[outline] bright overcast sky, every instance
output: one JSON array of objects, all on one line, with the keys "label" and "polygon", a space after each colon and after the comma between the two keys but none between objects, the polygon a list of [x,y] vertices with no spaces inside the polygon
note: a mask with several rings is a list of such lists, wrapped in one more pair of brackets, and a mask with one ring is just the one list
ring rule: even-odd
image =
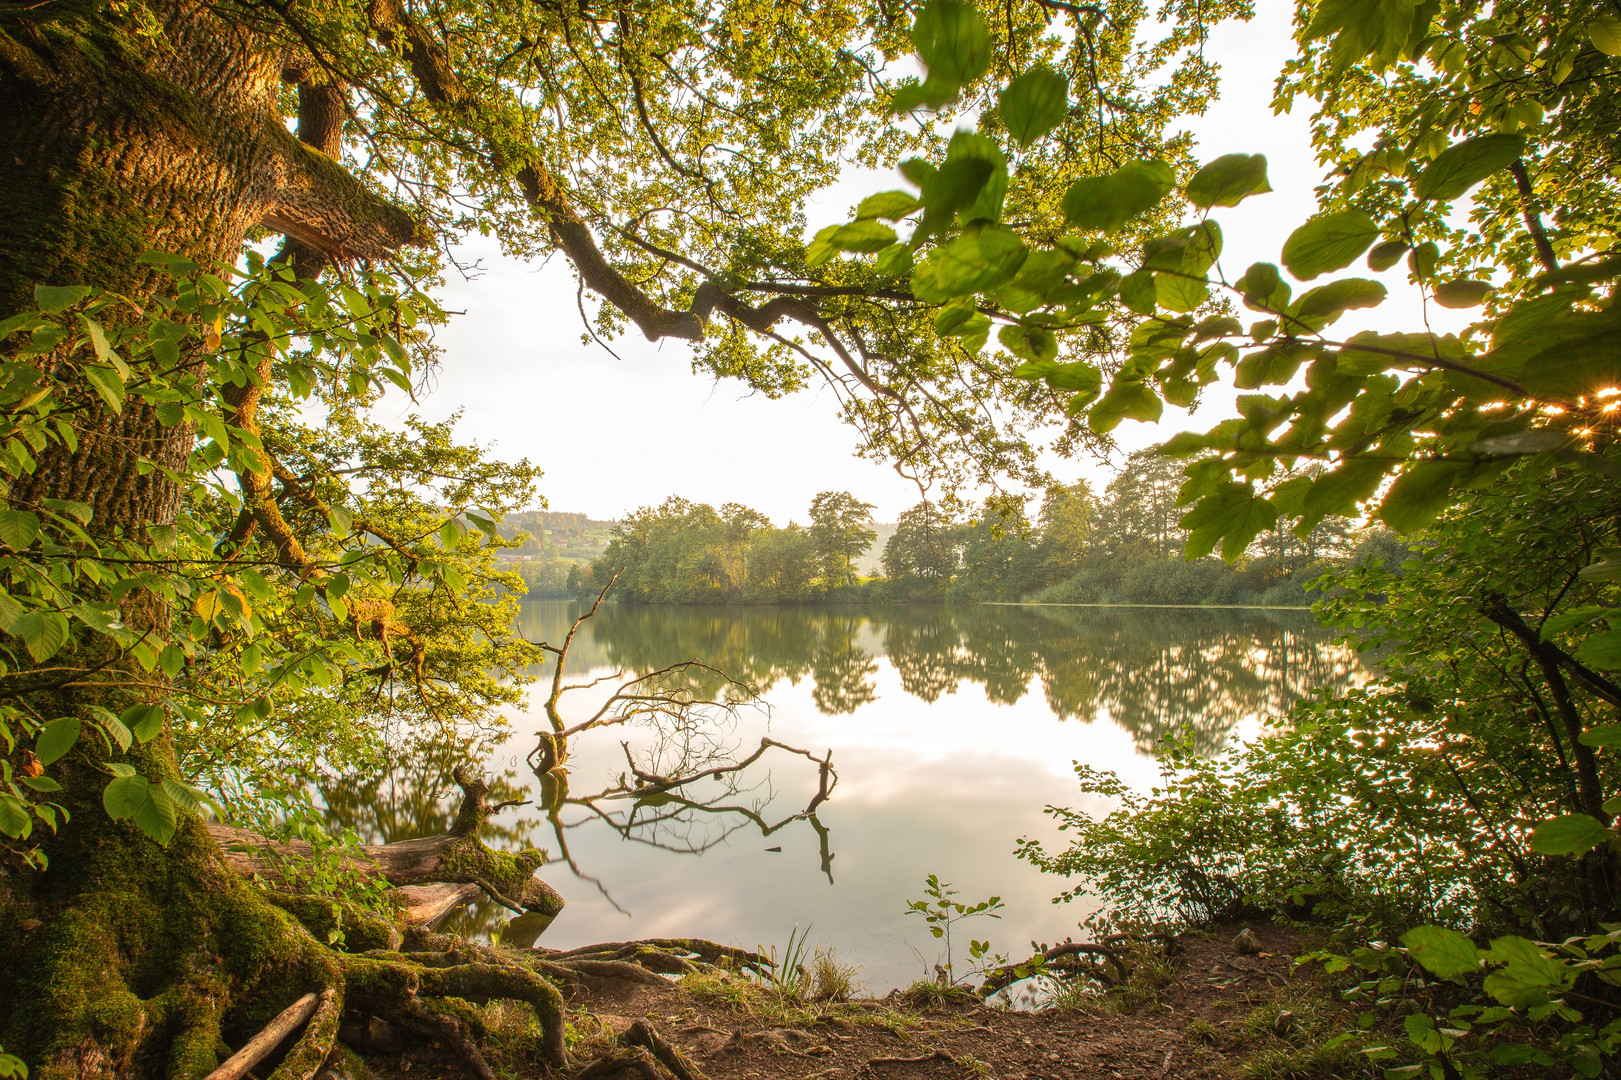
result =
[{"label": "bright overcast sky", "polygon": [[[489,244],[469,243],[462,255],[483,260],[483,276],[453,282],[444,298],[449,309],[464,311],[443,330],[444,366],[420,411],[434,420],[462,410],[461,437],[492,444],[498,457],[529,459],[544,469],[541,490],[552,509],[611,519],[674,494],[715,505],[737,500],[764,512],[779,524],[804,519],[816,492],[841,488],[877,505],[877,519],[891,521],[918,499],[917,489],[881,464],[856,459],[854,433],[838,421],[832,393],[822,389],[771,402],[733,381],[717,382],[691,373],[688,349],[676,341],[653,345],[634,334],[611,343],[619,359],[582,342],[574,278],[561,255],[542,266],[504,258]],[[1217,27],[1205,52],[1221,64],[1220,97],[1205,116],[1190,119],[1201,161],[1231,152],[1266,153],[1273,192],[1216,214],[1226,236],[1222,265],[1231,281],[1254,260],[1275,261],[1286,233],[1310,215],[1321,171],[1312,158],[1308,132],[1309,102],[1299,101],[1294,115],[1272,115],[1272,85],[1291,48],[1290,2],[1259,0],[1254,21]],[[1217,388],[1195,417],[1171,408],[1156,426],[1126,421],[1115,434],[1128,451],[1163,439],[1179,429],[1209,426],[1229,413],[1232,393]],[[1404,285],[1405,263],[1381,276],[1393,294],[1383,307],[1354,321],[1349,315],[1335,330],[1418,325],[1421,310],[1415,293]],[[809,212],[812,229],[848,218],[848,204],[888,183],[845,184]],[[1060,477],[1107,482],[1109,465],[1091,459],[1054,463]],[[1443,312],[1450,330],[1466,322],[1461,313]]]}]

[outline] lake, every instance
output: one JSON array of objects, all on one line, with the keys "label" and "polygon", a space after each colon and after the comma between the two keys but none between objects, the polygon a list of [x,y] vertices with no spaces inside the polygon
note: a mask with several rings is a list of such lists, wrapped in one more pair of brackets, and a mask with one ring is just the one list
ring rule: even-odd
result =
[{"label": "lake", "polygon": [[[1073,935],[1089,907],[1050,903],[1066,882],[1039,873],[1012,855],[1021,836],[1060,842],[1043,808],[1053,803],[1106,812],[1106,803],[1078,796],[1071,762],[1112,770],[1142,790],[1158,779],[1152,748],[1174,734],[1211,753],[1236,736],[1254,734],[1314,687],[1346,687],[1367,674],[1354,653],[1299,611],[1001,606],[941,607],[606,607],[582,628],[571,650],[567,683],[592,683],[620,670],[640,673],[695,658],[761,690],[763,707],[711,717],[719,722],[682,730],[637,723],[586,732],[574,741],[565,784],[539,783],[524,762],[544,724],[542,684],[487,764],[503,780],[499,797],[536,800],[504,814],[485,831],[491,844],[542,847],[551,862],[541,873],[569,902],[543,939],[555,948],[636,937],[697,936],[746,947],[784,948],[795,927],[857,969],[864,987],[877,995],[929,974],[944,955],[920,918],[905,911],[931,873],[954,884],[965,902],[1001,896],[1002,919],[967,922],[956,934],[959,972],[969,934],[1021,959],[1032,938],[1048,943]],[[455,752],[421,755],[393,775],[323,789],[333,815],[374,843],[436,832],[448,826],[455,802],[444,795]],[[818,764],[773,746],[750,768],[681,790],[686,799],[589,798],[619,784],[631,754],[643,770],[673,776],[674,761],[702,764],[751,754],[764,736],[830,759],[838,781],[812,818],[799,817],[819,791]],[[525,603],[521,628],[531,641],[561,642],[577,610],[565,601]],[[562,709],[569,724],[592,716],[617,680],[564,695]],[[499,932],[506,912],[487,902],[456,917],[455,927],[470,933]]]}]

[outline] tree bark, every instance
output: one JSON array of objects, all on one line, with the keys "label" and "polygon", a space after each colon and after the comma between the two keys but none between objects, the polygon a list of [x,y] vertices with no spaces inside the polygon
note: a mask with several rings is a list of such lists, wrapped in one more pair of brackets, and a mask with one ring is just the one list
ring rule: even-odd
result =
[{"label": "tree bark", "polygon": [[[416,237],[410,217],[371,194],[331,158],[303,145],[280,124],[277,100],[288,50],[259,27],[225,19],[210,5],[84,5],[48,1],[0,8],[0,188],[7,193],[7,212],[0,216],[0,320],[33,307],[34,284],[85,284],[119,292],[139,303],[165,287],[164,274],[137,258],[153,248],[203,264],[234,261],[253,230],[283,231],[325,257],[379,256]],[[26,1058],[35,1077],[202,1076],[213,1069],[221,1024],[232,1014],[258,1026],[304,992],[342,984],[336,959],[229,869],[199,818],[186,813],[165,849],[105,813],[99,795],[108,777],[83,742],[53,770],[71,819],[43,844],[50,870],[7,882],[0,938],[0,1044]],[[182,493],[170,470],[184,475],[195,438],[189,426],[164,426],[152,409],[132,400],[120,414],[101,407],[80,418],[77,445],[49,444],[6,494],[14,507],[53,497],[80,500],[93,508],[93,534],[141,536],[149,526],[174,521]],[[177,777],[172,745],[166,733],[120,756],[153,781]],[[80,689],[33,702],[43,715],[70,715],[96,704],[121,712],[117,691]],[[133,593],[125,602],[127,624],[157,629],[169,615],[153,598]],[[303,1053],[324,1059],[325,1020]],[[67,648],[105,649],[89,640]]]}]

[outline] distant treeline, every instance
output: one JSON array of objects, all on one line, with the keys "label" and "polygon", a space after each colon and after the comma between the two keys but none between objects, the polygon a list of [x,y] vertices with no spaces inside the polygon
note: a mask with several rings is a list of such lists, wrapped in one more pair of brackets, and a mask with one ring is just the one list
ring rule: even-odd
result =
[{"label": "distant treeline", "polygon": [[871,506],[847,492],[822,492],[810,505],[807,525],[776,527],[760,512],[733,502],[716,509],[673,496],[657,508],[643,508],[612,527],[601,555],[570,569],[565,591],[580,597],[595,595],[617,571],[616,599],[634,603],[914,602],[973,601],[1303,606],[1314,598],[1306,586],[1336,565],[1380,557],[1393,567],[1406,557],[1406,548],[1383,530],[1356,530],[1349,519],[1328,516],[1302,537],[1281,529],[1262,535],[1236,563],[1210,557],[1187,561],[1176,496],[1183,479],[1181,463],[1148,450],[1132,455],[1121,473],[1099,494],[1083,481],[1049,489],[1032,521],[1017,500],[995,500],[960,518],[927,501],[905,511],[883,548],[880,575],[863,576],[857,563],[876,537]]}]

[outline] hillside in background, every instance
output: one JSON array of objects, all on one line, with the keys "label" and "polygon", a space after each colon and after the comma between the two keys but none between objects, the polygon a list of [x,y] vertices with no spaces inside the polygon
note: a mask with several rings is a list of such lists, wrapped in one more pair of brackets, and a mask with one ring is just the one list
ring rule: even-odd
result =
[{"label": "hillside in background", "polygon": [[586,564],[605,551],[614,522],[592,519],[587,514],[546,510],[509,513],[497,525],[501,535],[509,541],[522,535],[528,538],[518,547],[504,550],[499,557],[523,577],[532,598],[564,598],[574,595],[568,588],[569,573],[575,566]]}]

